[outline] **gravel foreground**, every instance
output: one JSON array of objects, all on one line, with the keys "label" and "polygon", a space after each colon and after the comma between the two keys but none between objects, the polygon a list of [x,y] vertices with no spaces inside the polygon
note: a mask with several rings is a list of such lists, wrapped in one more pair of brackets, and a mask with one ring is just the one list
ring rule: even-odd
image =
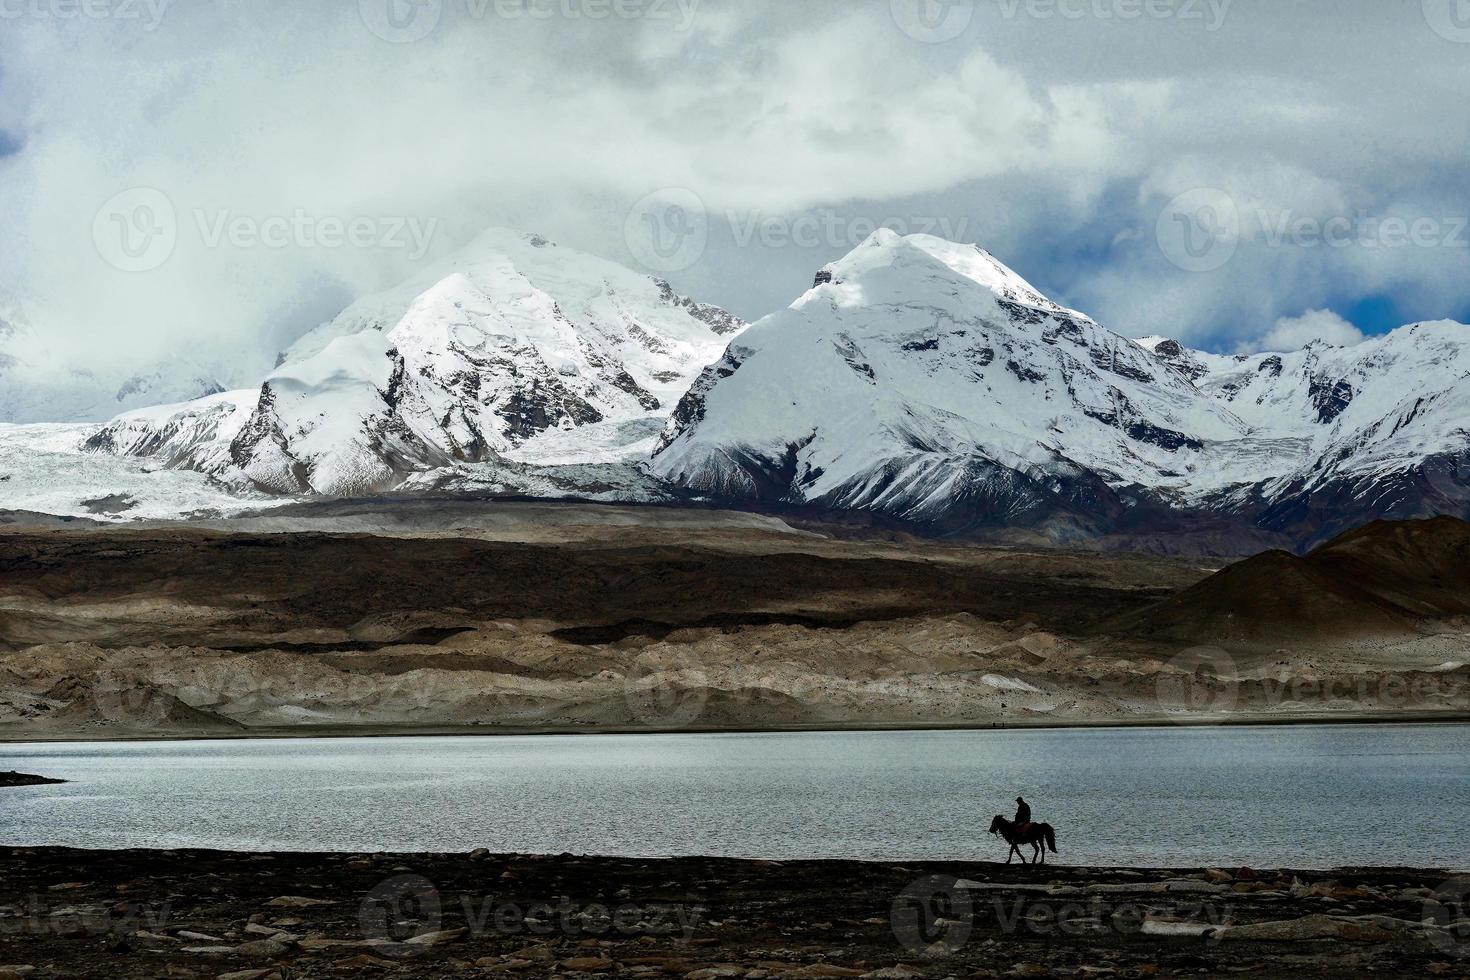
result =
[{"label": "gravel foreground", "polygon": [[807,862],[430,854],[261,854],[196,851],[92,851],[11,848],[0,851],[0,979],[62,977],[287,980],[334,977],[638,977],[737,978],[918,977],[1393,976],[1470,976],[1470,924],[1464,917],[1470,879],[1436,871],[1387,869],[1304,872],[1216,869],[1173,871],[978,864]]}]

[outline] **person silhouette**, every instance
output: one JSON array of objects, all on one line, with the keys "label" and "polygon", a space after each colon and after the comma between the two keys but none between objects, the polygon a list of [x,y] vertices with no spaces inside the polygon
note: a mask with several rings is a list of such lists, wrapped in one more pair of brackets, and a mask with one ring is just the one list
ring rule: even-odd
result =
[{"label": "person silhouette", "polygon": [[1014,822],[1018,830],[1024,829],[1032,821],[1031,809],[1024,799],[1018,796],[1016,799],[1017,809]]}]

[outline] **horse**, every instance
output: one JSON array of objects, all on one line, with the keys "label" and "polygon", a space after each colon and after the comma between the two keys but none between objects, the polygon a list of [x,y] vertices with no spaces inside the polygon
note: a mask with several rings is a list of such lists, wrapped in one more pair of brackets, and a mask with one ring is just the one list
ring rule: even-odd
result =
[{"label": "horse", "polygon": [[1033,859],[1030,863],[1044,863],[1048,846],[1053,854],[1057,853],[1054,831],[1049,824],[1031,822],[1024,829],[1001,815],[996,815],[989,829],[989,833],[1001,835],[1010,845],[1006,863],[1010,864],[1013,856],[1020,856],[1024,863],[1028,863],[1019,848],[1020,844],[1030,844],[1033,848]]}]

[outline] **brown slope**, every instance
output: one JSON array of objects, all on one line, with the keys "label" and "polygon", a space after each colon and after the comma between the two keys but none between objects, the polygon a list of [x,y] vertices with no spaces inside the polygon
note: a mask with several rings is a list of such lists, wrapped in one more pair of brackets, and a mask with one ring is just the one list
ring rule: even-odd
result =
[{"label": "brown slope", "polygon": [[1266,552],[1233,565],[1161,603],[1104,621],[1095,632],[1177,643],[1264,646],[1303,641],[1418,635],[1442,618],[1470,613],[1470,523],[1445,516],[1429,520],[1398,522],[1380,521],[1342,535],[1303,558],[1281,551]]},{"label": "brown slope", "polygon": [[1340,579],[1346,579],[1418,616],[1434,618],[1470,614],[1470,523],[1449,516],[1417,521],[1378,521],[1335,538],[1311,554],[1311,559]]}]

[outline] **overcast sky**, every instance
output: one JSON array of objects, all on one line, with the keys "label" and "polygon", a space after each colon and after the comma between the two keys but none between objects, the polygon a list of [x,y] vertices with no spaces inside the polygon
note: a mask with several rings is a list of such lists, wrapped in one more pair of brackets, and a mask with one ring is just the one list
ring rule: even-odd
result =
[{"label": "overcast sky", "polygon": [[[50,338],[92,358],[187,349],[263,370],[276,350],[362,293],[386,287],[492,225],[512,225],[667,277],[682,291],[752,319],[789,303],[822,267],[880,224],[980,243],[1051,296],[1128,335],[1163,333],[1219,351],[1299,344],[1316,335],[1342,342],[1418,319],[1470,318],[1470,17],[1459,0],[780,0],[0,0],[0,288],[28,299]],[[649,248],[648,234],[695,230],[672,250]]]}]

